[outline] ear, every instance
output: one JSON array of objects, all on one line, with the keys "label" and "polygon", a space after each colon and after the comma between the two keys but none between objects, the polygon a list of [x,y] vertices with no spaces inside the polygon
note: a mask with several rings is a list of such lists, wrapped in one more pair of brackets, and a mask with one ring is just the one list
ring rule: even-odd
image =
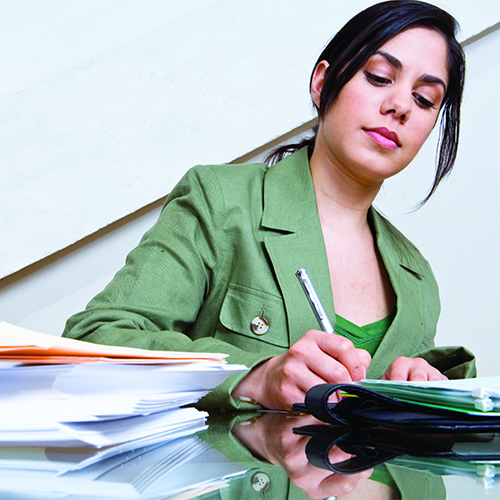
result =
[{"label": "ear", "polygon": [[329,67],[329,63],[322,59],[317,65],[314,70],[313,75],[311,81],[310,91],[312,99],[316,107],[319,109],[322,89],[324,84],[325,74],[326,69]]}]

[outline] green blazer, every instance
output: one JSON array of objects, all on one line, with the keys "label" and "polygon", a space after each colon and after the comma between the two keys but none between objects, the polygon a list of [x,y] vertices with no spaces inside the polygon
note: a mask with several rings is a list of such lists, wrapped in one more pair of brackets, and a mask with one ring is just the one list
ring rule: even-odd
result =
[{"label": "green blazer", "polygon": [[[86,310],[68,319],[64,335],[97,343],[139,347],[148,349],[227,353],[229,363],[241,363],[250,368],[272,356],[282,354],[308,331],[319,326],[294,273],[300,268],[306,268],[333,323],[335,315],[327,258],[306,151],[302,149],[270,168],[263,164],[200,166],[191,169],[169,195],[158,221],[127,258],[126,264],[107,287],[89,303]],[[377,245],[397,296],[397,314],[375,354],[367,374],[368,378],[380,378],[393,360],[399,356],[414,356],[433,347],[440,308],[437,285],[429,265],[416,248],[387,221],[372,208],[369,213],[375,229]],[[451,376],[464,377],[474,374],[473,356],[462,349],[448,348],[422,354],[432,363]],[[233,376],[202,400],[202,406],[245,408],[245,404],[233,400],[229,394],[245,374]],[[252,319],[263,316],[269,323],[269,330],[263,335],[254,334],[251,327]]]}]

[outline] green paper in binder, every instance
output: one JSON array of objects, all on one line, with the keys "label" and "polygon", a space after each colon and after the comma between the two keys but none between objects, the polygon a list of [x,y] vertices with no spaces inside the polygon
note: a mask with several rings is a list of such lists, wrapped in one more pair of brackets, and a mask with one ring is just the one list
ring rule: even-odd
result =
[{"label": "green paper in binder", "polygon": [[362,387],[373,390],[382,394],[405,401],[439,406],[444,408],[465,410],[471,413],[481,414],[485,412],[500,412],[500,376],[478,378],[420,382],[416,381],[408,382],[377,380],[365,380],[357,383]]}]

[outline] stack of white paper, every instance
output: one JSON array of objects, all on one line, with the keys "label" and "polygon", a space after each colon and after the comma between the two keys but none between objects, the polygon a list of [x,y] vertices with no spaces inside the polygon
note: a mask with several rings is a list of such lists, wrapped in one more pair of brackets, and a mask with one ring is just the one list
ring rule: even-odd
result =
[{"label": "stack of white paper", "polygon": [[5,422],[0,418],[0,442],[2,447],[25,446],[52,446],[67,447],[90,446],[101,448],[134,441],[138,439],[167,437],[181,433],[189,433],[204,428],[204,424],[207,414],[194,408],[179,408],[144,416],[140,416],[112,419],[90,422],[58,422],[56,418],[38,421],[34,414],[32,420],[26,419],[17,423],[11,421]]},{"label": "stack of white paper", "polygon": [[227,477],[245,472],[192,434],[206,429],[206,413],[184,405],[193,404],[232,374],[246,370],[243,365],[226,365],[223,354],[158,351],[99,345],[37,333],[0,322],[0,498],[28,498],[33,499],[56,498],[123,498],[145,499],[186,498],[223,486]]},{"label": "stack of white paper", "polygon": [[60,422],[80,422],[149,414],[194,403],[207,394],[209,390],[223,382],[229,375],[240,372],[245,368],[240,365],[229,365],[206,361],[162,365],[153,365],[93,363],[58,365],[24,365],[10,366],[0,362],[0,430],[7,425],[22,425],[33,418],[32,412],[35,407],[38,422],[56,419]]},{"label": "stack of white paper", "polygon": [[207,414],[192,408],[179,408],[184,405],[193,404],[232,374],[246,370],[243,365],[227,365],[222,354],[158,351],[99,345],[32,332],[6,323],[0,323],[0,446],[54,446],[71,447],[80,446],[107,447],[143,438],[166,437],[181,431],[192,432],[203,424]]}]

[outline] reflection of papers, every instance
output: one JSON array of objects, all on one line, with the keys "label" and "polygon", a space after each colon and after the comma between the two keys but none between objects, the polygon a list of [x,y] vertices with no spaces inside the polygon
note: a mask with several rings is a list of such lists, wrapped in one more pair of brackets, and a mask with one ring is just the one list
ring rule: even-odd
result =
[{"label": "reflection of papers", "polygon": [[182,414],[172,415],[176,412],[167,412],[170,416],[177,418],[181,416],[189,419],[181,426],[173,426],[162,433],[144,437],[112,446],[97,448],[83,445],[75,448],[63,447],[56,447],[52,444],[48,447],[0,447],[0,471],[12,470],[29,471],[45,471],[50,472],[55,476],[87,467],[108,458],[127,452],[127,456],[132,457],[143,452],[145,448],[157,446],[165,442],[191,435],[207,428],[205,421],[205,413],[197,413],[191,408],[187,412],[183,410]]},{"label": "reflection of papers", "polygon": [[487,489],[494,486],[498,489],[500,481],[500,462],[463,461],[434,458],[420,458],[407,456],[404,456],[393,459],[389,463],[395,466],[424,471],[437,476],[461,476],[470,478]]},{"label": "reflection of papers", "polygon": [[[14,497],[36,499],[62,497],[69,494],[71,499],[88,498],[110,499],[115,498],[153,499],[180,498],[189,498],[210,490],[224,486],[228,478],[246,472],[241,467],[231,462],[196,436],[190,436],[133,450],[109,457],[79,470],[60,473],[56,473],[57,468],[45,465],[52,461],[70,463],[77,450],[60,451],[48,450],[40,459],[38,468],[33,456],[28,468],[21,469],[21,460],[17,460],[18,468],[0,467],[0,494],[10,494]],[[0,451],[0,456],[4,457],[0,465],[5,465],[7,452]]]}]

